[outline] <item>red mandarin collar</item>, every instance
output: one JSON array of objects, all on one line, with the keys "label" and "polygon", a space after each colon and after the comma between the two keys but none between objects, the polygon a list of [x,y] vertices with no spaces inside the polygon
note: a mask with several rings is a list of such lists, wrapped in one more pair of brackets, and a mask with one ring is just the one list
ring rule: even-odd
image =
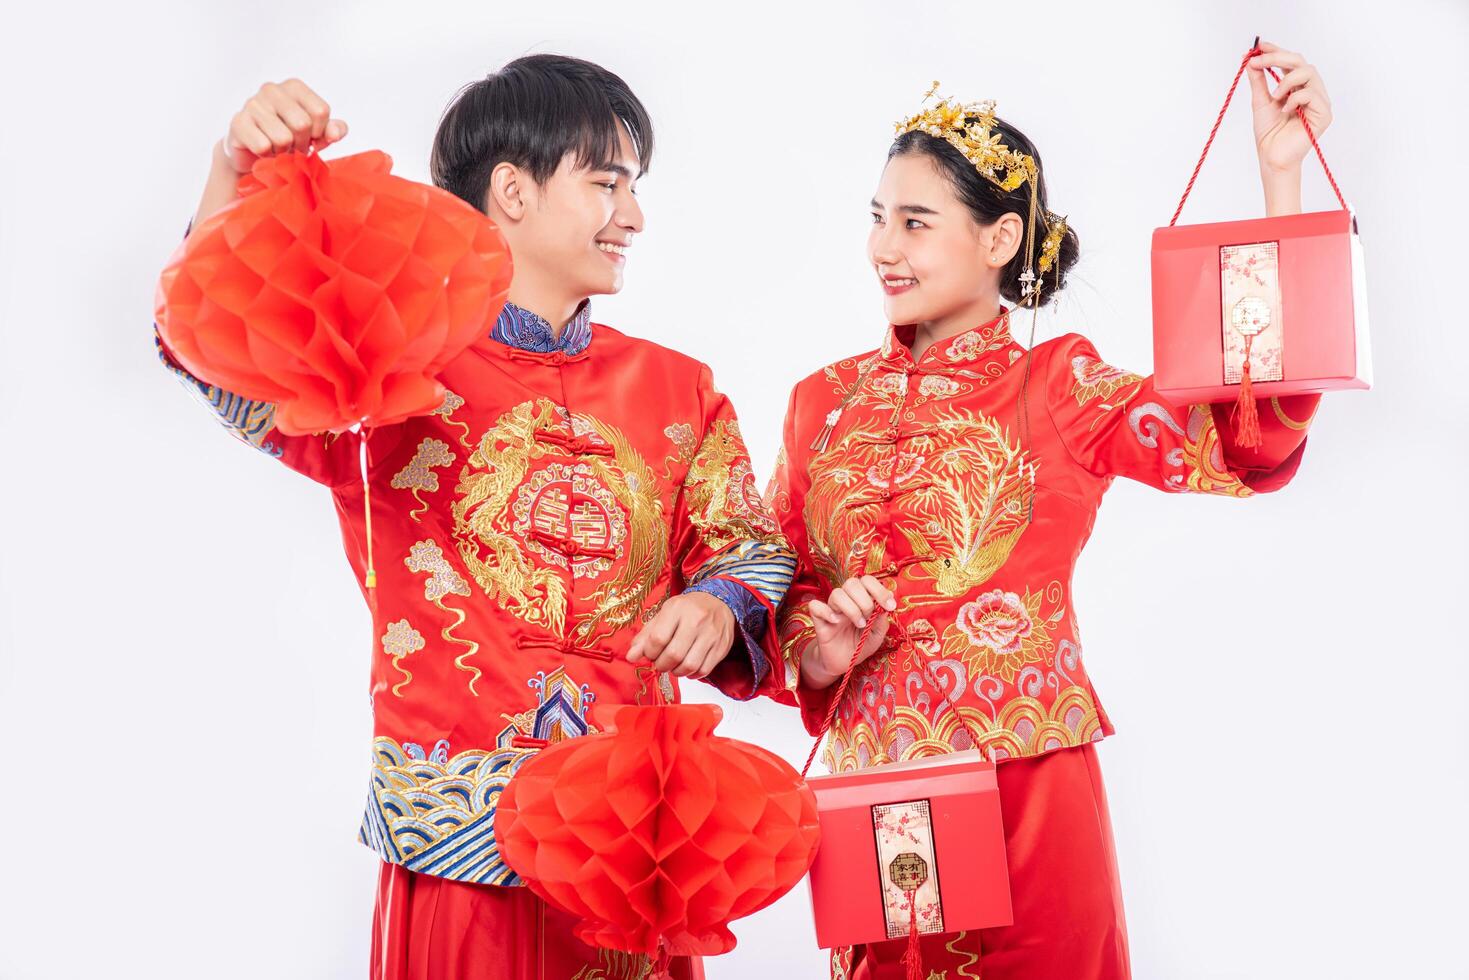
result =
[{"label": "red mandarin collar", "polygon": [[916,362],[910,349],[917,331],[914,324],[890,325],[879,353],[882,366],[906,372],[915,371],[941,373],[957,370],[981,370],[998,363],[1002,370],[1019,359],[1025,351],[1013,338],[1009,329],[1010,309],[1005,309],[996,317],[980,325],[931,345]]}]

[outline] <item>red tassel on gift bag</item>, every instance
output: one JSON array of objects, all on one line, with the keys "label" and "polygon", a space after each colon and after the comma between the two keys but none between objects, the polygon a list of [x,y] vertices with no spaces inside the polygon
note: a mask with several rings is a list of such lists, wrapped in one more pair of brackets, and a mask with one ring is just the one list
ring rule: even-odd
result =
[{"label": "red tassel on gift bag", "polygon": [[922,960],[916,901],[917,888],[907,889],[909,924],[907,947],[902,959],[906,969],[906,980],[922,980]]},{"label": "red tassel on gift bag", "polygon": [[1250,58],[1260,52],[1254,47],[1243,58],[1169,226],[1155,230],[1152,245],[1152,288],[1154,331],[1154,378],[1156,391],[1180,404],[1233,402],[1238,443],[1256,448],[1261,442],[1257,398],[1370,387],[1370,356],[1362,249],[1355,220],[1334,179],[1302,109],[1297,110],[1342,210],[1185,226],[1176,224]]},{"label": "red tassel on gift bag", "polygon": [[1247,334],[1241,366],[1241,379],[1236,403],[1230,419],[1235,423],[1238,444],[1246,448],[1257,448],[1262,441],[1259,425],[1258,411],[1251,381],[1251,357],[1254,334]]}]

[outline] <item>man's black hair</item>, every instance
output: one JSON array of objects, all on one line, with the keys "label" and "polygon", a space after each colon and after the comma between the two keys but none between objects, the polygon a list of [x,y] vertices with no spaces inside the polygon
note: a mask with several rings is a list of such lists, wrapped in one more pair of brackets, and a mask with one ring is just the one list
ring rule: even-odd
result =
[{"label": "man's black hair", "polygon": [[617,158],[620,126],[627,129],[643,173],[647,171],[653,150],[653,130],[646,109],[620,77],[589,61],[558,55],[540,54],[518,58],[492,74],[461,89],[445,111],[435,136],[430,165],[433,182],[484,212],[490,175],[495,165],[506,161],[526,170],[538,184],[546,182],[569,152],[580,168],[599,169],[613,165]]}]

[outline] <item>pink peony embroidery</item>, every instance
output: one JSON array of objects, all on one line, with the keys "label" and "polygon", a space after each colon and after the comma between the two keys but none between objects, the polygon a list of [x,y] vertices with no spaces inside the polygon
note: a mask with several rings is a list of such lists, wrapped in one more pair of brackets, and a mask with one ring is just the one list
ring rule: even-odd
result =
[{"label": "pink peony embroidery", "polygon": [[900,451],[896,456],[890,456],[868,468],[866,474],[869,483],[876,487],[883,488],[903,483],[917,474],[925,460],[924,456]]},{"label": "pink peony embroidery", "polygon": [[960,610],[955,624],[975,645],[989,650],[1000,656],[1008,656],[1021,650],[1023,641],[1032,634],[1033,624],[1027,609],[1015,593],[996,590],[981,595],[977,600],[965,604]]},{"label": "pink peony embroidery", "polygon": [[928,375],[921,380],[919,389],[921,394],[927,397],[936,398],[949,397],[957,393],[960,387],[953,379],[937,375]]}]

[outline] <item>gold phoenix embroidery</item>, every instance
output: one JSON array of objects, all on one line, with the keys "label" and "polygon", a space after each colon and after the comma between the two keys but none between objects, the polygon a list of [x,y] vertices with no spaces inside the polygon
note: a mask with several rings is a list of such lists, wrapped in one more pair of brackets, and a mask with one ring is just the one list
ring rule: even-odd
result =
[{"label": "gold phoenix embroidery", "polygon": [[[916,555],[933,556],[915,567],[934,583],[934,602],[965,594],[989,579],[1006,562],[1026,528],[1027,501],[1034,490],[1035,466],[994,418],[955,409],[936,409],[930,431],[905,440],[898,450],[884,439],[888,427],[873,419],[850,428],[831,450],[810,460],[811,483],[804,514],[814,564],[822,575],[835,584],[859,567],[871,567],[878,559],[862,560],[881,545],[873,540],[879,508],[892,506],[899,529]],[[896,496],[894,503],[881,503],[881,493],[890,489]]]}]

